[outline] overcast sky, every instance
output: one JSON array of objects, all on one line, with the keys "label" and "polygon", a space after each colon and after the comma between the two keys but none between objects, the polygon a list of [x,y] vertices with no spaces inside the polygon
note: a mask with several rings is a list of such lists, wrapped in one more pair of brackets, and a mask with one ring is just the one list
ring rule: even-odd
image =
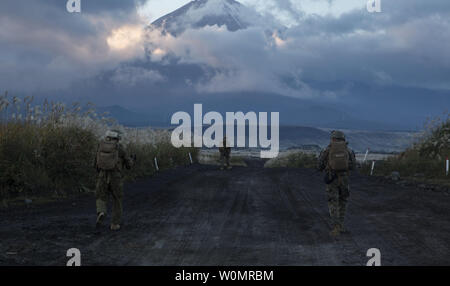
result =
[{"label": "overcast sky", "polygon": [[[82,13],[69,14],[66,10],[66,0],[0,0],[0,89],[21,92],[44,92],[48,90],[63,90],[77,82],[100,77],[107,71],[114,71],[112,78],[116,83],[137,86],[141,80],[151,84],[171,80],[157,70],[140,67],[126,66],[126,63],[148,60],[145,47],[151,46],[152,54],[151,61],[162,65],[166,55],[172,55],[182,62],[212,67],[216,73],[203,82],[192,83],[199,92],[215,92],[257,90],[270,91],[290,96],[322,96],[332,98],[345,93],[345,89],[323,88],[319,90],[309,83],[318,81],[333,83],[337,81],[350,83],[359,82],[376,86],[396,84],[400,86],[450,90],[450,0],[382,0],[382,13],[368,13],[365,0],[241,0],[244,4],[266,17],[287,27],[282,35],[274,32],[267,38],[267,27],[254,27],[233,33],[217,27],[208,27],[201,29],[189,29],[176,39],[166,35],[147,34],[143,28],[156,19],[188,2],[183,0],[82,0]],[[191,84],[190,79],[184,81]]]}]

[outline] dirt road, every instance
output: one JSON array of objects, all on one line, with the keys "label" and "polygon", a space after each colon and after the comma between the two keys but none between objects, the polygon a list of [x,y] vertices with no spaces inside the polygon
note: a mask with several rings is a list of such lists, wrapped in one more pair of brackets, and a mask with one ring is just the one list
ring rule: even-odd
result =
[{"label": "dirt road", "polygon": [[110,232],[106,226],[100,231],[95,230],[95,203],[92,195],[86,195],[75,200],[1,211],[0,238],[0,265],[65,265],[67,261],[66,252],[69,248],[78,248],[81,252],[82,265],[319,265],[365,265],[368,259],[365,254],[369,248],[380,248],[382,265],[450,265],[450,197],[448,193],[427,191],[413,187],[403,187],[374,178],[352,175],[350,204],[348,214],[348,227],[351,232],[335,240],[329,236],[328,216],[325,193],[321,175],[309,169],[263,169],[262,162],[250,161],[248,167],[237,167],[230,171],[219,171],[217,167],[197,165],[161,173],[156,176],[125,186],[124,219],[123,229],[117,233]]}]

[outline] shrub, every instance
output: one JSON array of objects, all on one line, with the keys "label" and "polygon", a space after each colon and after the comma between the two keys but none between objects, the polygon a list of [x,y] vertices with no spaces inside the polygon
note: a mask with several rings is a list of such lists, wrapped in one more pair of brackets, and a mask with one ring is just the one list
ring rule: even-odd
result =
[{"label": "shrub", "polygon": [[286,167],[289,168],[317,168],[318,158],[316,154],[312,153],[306,153],[302,151],[290,151],[285,154],[281,155],[277,158],[269,160],[265,165],[265,167],[274,168]]},{"label": "shrub", "polygon": [[39,129],[35,126],[14,122],[1,127],[0,156],[0,181],[3,189],[9,192],[13,190],[20,193],[29,190],[34,191],[47,184],[48,180],[47,175],[43,169],[39,155]]},{"label": "shrub", "polygon": [[177,148],[173,147],[170,141],[161,141],[155,144],[145,143],[137,143],[133,142],[126,145],[127,153],[131,155],[136,155],[137,159],[132,170],[126,172],[126,177],[129,179],[135,179],[141,177],[145,177],[155,175],[156,169],[154,161],[155,157],[157,158],[158,166],[160,170],[166,170],[177,166],[181,166],[190,164],[189,154],[190,152],[194,162],[197,161],[198,152],[198,148]]},{"label": "shrub", "polygon": [[[62,104],[45,102],[40,106],[31,107],[32,98],[26,98],[22,101],[14,96],[12,108],[6,94],[0,97],[0,113],[1,117],[0,132],[0,199],[3,200],[6,196],[55,194],[61,196],[83,189],[94,189],[97,174],[94,168],[93,164],[98,144],[107,130],[111,128],[122,130],[124,139],[122,143],[130,155],[135,153],[138,159],[134,168],[126,173],[126,179],[150,176],[155,173],[154,158],[157,157],[160,170],[171,168],[181,165],[186,165],[190,163],[188,153],[196,160],[198,149],[192,148],[183,148],[177,149],[171,145],[169,132],[164,130],[157,131],[150,129],[142,130],[130,129],[117,125],[111,118],[100,117],[92,110],[90,104],[84,109],[75,104],[69,110]],[[27,108],[21,108],[23,103]]]},{"label": "shrub", "polygon": [[[450,152],[450,120],[447,113],[445,120],[433,120],[424,132],[422,138],[410,148],[396,156],[388,158],[387,160],[377,162],[374,175],[389,175],[395,171],[399,172],[402,177],[411,177],[419,174],[425,178],[430,179],[445,178],[445,161]],[[370,174],[371,163],[367,163],[362,166],[362,172],[366,174]]]},{"label": "shrub", "polygon": [[94,184],[95,172],[93,165],[96,148],[98,141],[95,135],[90,131],[74,126],[62,127],[46,127],[42,128],[42,135],[41,152],[43,166],[51,180],[52,187],[56,192],[61,191],[71,191],[78,190],[84,186],[93,188]]}]

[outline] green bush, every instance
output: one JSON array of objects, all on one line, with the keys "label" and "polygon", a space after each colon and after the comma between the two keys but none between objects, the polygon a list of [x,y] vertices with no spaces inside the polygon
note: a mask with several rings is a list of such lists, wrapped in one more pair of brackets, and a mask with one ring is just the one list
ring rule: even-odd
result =
[{"label": "green bush", "polygon": [[95,171],[93,167],[95,152],[98,141],[95,135],[91,132],[75,126],[67,127],[46,127],[42,128],[43,133],[42,140],[41,151],[42,161],[44,168],[51,179],[52,187],[56,192],[61,191],[71,191],[78,190],[83,186],[92,188],[95,184],[94,179]]},{"label": "green bush", "polygon": [[[408,154],[402,157],[398,156],[389,158],[383,161],[377,161],[374,171],[374,175],[378,175],[387,176],[391,174],[395,171],[400,173],[402,177],[410,177],[421,176],[432,179],[437,178],[445,178],[445,160],[440,158],[440,160],[421,157],[419,153],[409,151]],[[368,175],[370,172],[372,162],[367,163],[362,165],[361,173]]]},{"label": "green bush", "polygon": [[14,191],[20,193],[28,190],[32,191],[36,191],[43,187],[48,183],[48,179],[47,175],[43,169],[39,155],[40,139],[39,129],[32,125],[26,125],[14,122],[7,125],[3,125],[1,129],[0,150],[0,183],[5,192],[10,192]]},{"label": "green bush", "polygon": [[137,159],[132,169],[132,170],[126,172],[126,177],[133,180],[137,178],[151,176],[157,172],[154,159],[157,158],[159,170],[162,171],[179,166],[190,165],[189,153],[191,153],[193,163],[198,162],[198,158],[199,148],[175,148],[171,143],[171,138],[169,130],[153,130],[149,133],[145,134],[145,130],[130,129],[129,132],[132,135],[127,138],[129,139],[126,144],[124,143],[126,150],[129,155],[136,155]]},{"label": "green bush", "polygon": [[316,154],[309,153],[305,153],[301,151],[292,152],[284,156],[270,160],[266,163],[266,167],[275,168],[280,168],[284,167],[291,168],[317,168],[318,158]]},{"label": "green bush", "polygon": [[[419,176],[428,179],[438,179],[446,177],[445,170],[445,160],[450,154],[450,121],[447,116],[446,121],[435,123],[431,126],[420,141],[408,149],[397,156],[386,159],[388,160],[376,162],[376,166],[374,171],[374,175],[381,175],[386,176],[395,171],[399,172],[402,177],[415,177]],[[363,164],[361,171],[365,174],[370,174],[371,163]]]},{"label": "green bush", "polygon": [[0,148],[0,183],[7,193],[18,193],[33,194],[39,192],[63,192],[76,190],[83,186],[93,186],[93,175],[92,160],[97,140],[93,133],[78,127],[53,127],[49,125],[40,125],[24,122],[9,122],[2,125]]},{"label": "green bush", "polygon": [[[16,122],[2,124],[0,146],[0,182],[3,192],[3,197],[6,193],[15,195],[23,193],[25,195],[44,193],[54,193],[61,195],[76,191],[84,187],[92,189],[95,187],[96,173],[93,164],[99,139],[93,132],[76,126],[62,126],[40,125]],[[156,171],[154,160],[156,156],[160,171],[183,165],[191,164],[187,153],[191,153],[193,160],[197,159],[198,149],[194,148],[176,148],[166,141],[162,141],[155,144],[131,142],[125,145],[128,155],[136,155],[137,159],[136,163],[132,170],[126,172],[126,179],[134,179],[153,175]]]},{"label": "green bush", "polygon": [[155,144],[144,143],[137,143],[133,142],[128,144],[126,147],[127,153],[131,155],[136,155],[137,159],[132,170],[126,172],[126,177],[129,179],[135,179],[141,177],[145,177],[154,175],[156,171],[156,167],[154,161],[156,157],[160,171],[176,167],[190,164],[189,154],[190,152],[194,162],[197,162],[198,148],[176,148],[172,146],[170,142],[159,142]]},{"label": "green bush", "polygon": [[318,160],[317,156],[314,154],[308,154],[299,152],[292,155],[288,158],[288,162],[287,167],[300,168],[317,168]]},{"label": "green bush", "polygon": [[[25,99],[26,107],[26,116],[22,116],[19,99],[14,98],[14,113],[8,110],[9,102],[6,95],[0,97],[0,200],[13,196],[30,196],[54,194],[61,196],[87,189],[94,189],[97,174],[93,164],[98,144],[105,131],[110,128],[105,122],[111,122],[110,118],[105,120],[90,116],[95,112],[88,111],[81,114],[81,109],[75,104],[74,109],[66,111],[63,104],[45,104],[39,108],[31,108],[30,104],[32,99]],[[190,163],[188,152],[192,154],[193,161],[197,159],[198,149],[192,148],[182,148],[178,149],[172,146],[166,132],[149,132],[147,137],[142,139],[137,136],[134,141],[127,140],[123,143],[129,155],[135,154],[137,158],[134,168],[126,172],[126,179],[134,179],[153,175],[155,171],[154,158],[157,157],[160,170],[163,170]]]}]

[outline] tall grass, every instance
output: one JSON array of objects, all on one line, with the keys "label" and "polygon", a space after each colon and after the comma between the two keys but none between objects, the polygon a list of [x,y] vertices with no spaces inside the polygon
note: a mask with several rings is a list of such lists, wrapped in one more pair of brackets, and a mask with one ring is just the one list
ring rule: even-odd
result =
[{"label": "tall grass", "polygon": [[[442,179],[446,178],[445,169],[445,159],[450,156],[450,115],[447,111],[443,117],[439,117],[428,121],[425,125],[424,131],[418,141],[414,143],[411,147],[397,156],[391,157],[384,161],[377,162],[374,175],[389,175],[395,171],[399,172],[402,177],[419,177],[427,179]],[[367,174],[370,173],[370,164],[362,165],[362,172]]]},{"label": "tall grass", "polygon": [[289,151],[285,153],[274,159],[267,161],[265,165],[266,168],[307,168],[312,169],[317,168],[318,164],[318,158],[316,154],[308,152],[301,151],[295,150],[297,151]]},{"label": "tall grass", "polygon": [[154,132],[156,135],[153,143],[145,143],[137,141],[132,141],[126,145],[126,147],[128,154],[135,154],[137,158],[133,169],[126,173],[128,179],[135,179],[141,177],[145,177],[153,175],[156,171],[154,160],[156,157],[160,172],[161,171],[176,167],[190,164],[189,153],[191,153],[193,160],[197,160],[198,153],[198,149],[194,148],[175,148],[170,142],[170,137],[168,132],[164,131]]},{"label": "tall grass", "polygon": [[91,103],[83,107],[76,103],[69,107],[64,104],[46,101],[39,105],[33,105],[33,98],[27,97],[22,100],[17,97],[9,98],[6,92],[0,99],[0,199],[21,195],[28,196],[53,194],[59,196],[63,196],[83,190],[94,188],[97,174],[93,164],[98,144],[107,130],[112,128],[120,130],[124,139],[122,143],[125,147],[129,154],[137,154],[137,160],[134,168],[126,173],[127,179],[135,179],[139,177],[149,176],[155,174],[154,158],[157,157],[159,166],[161,170],[190,163],[188,153],[195,159],[197,155],[197,150],[193,148],[186,148],[176,149],[171,145],[169,131],[148,129],[136,130],[119,125],[105,114],[97,115]]}]

